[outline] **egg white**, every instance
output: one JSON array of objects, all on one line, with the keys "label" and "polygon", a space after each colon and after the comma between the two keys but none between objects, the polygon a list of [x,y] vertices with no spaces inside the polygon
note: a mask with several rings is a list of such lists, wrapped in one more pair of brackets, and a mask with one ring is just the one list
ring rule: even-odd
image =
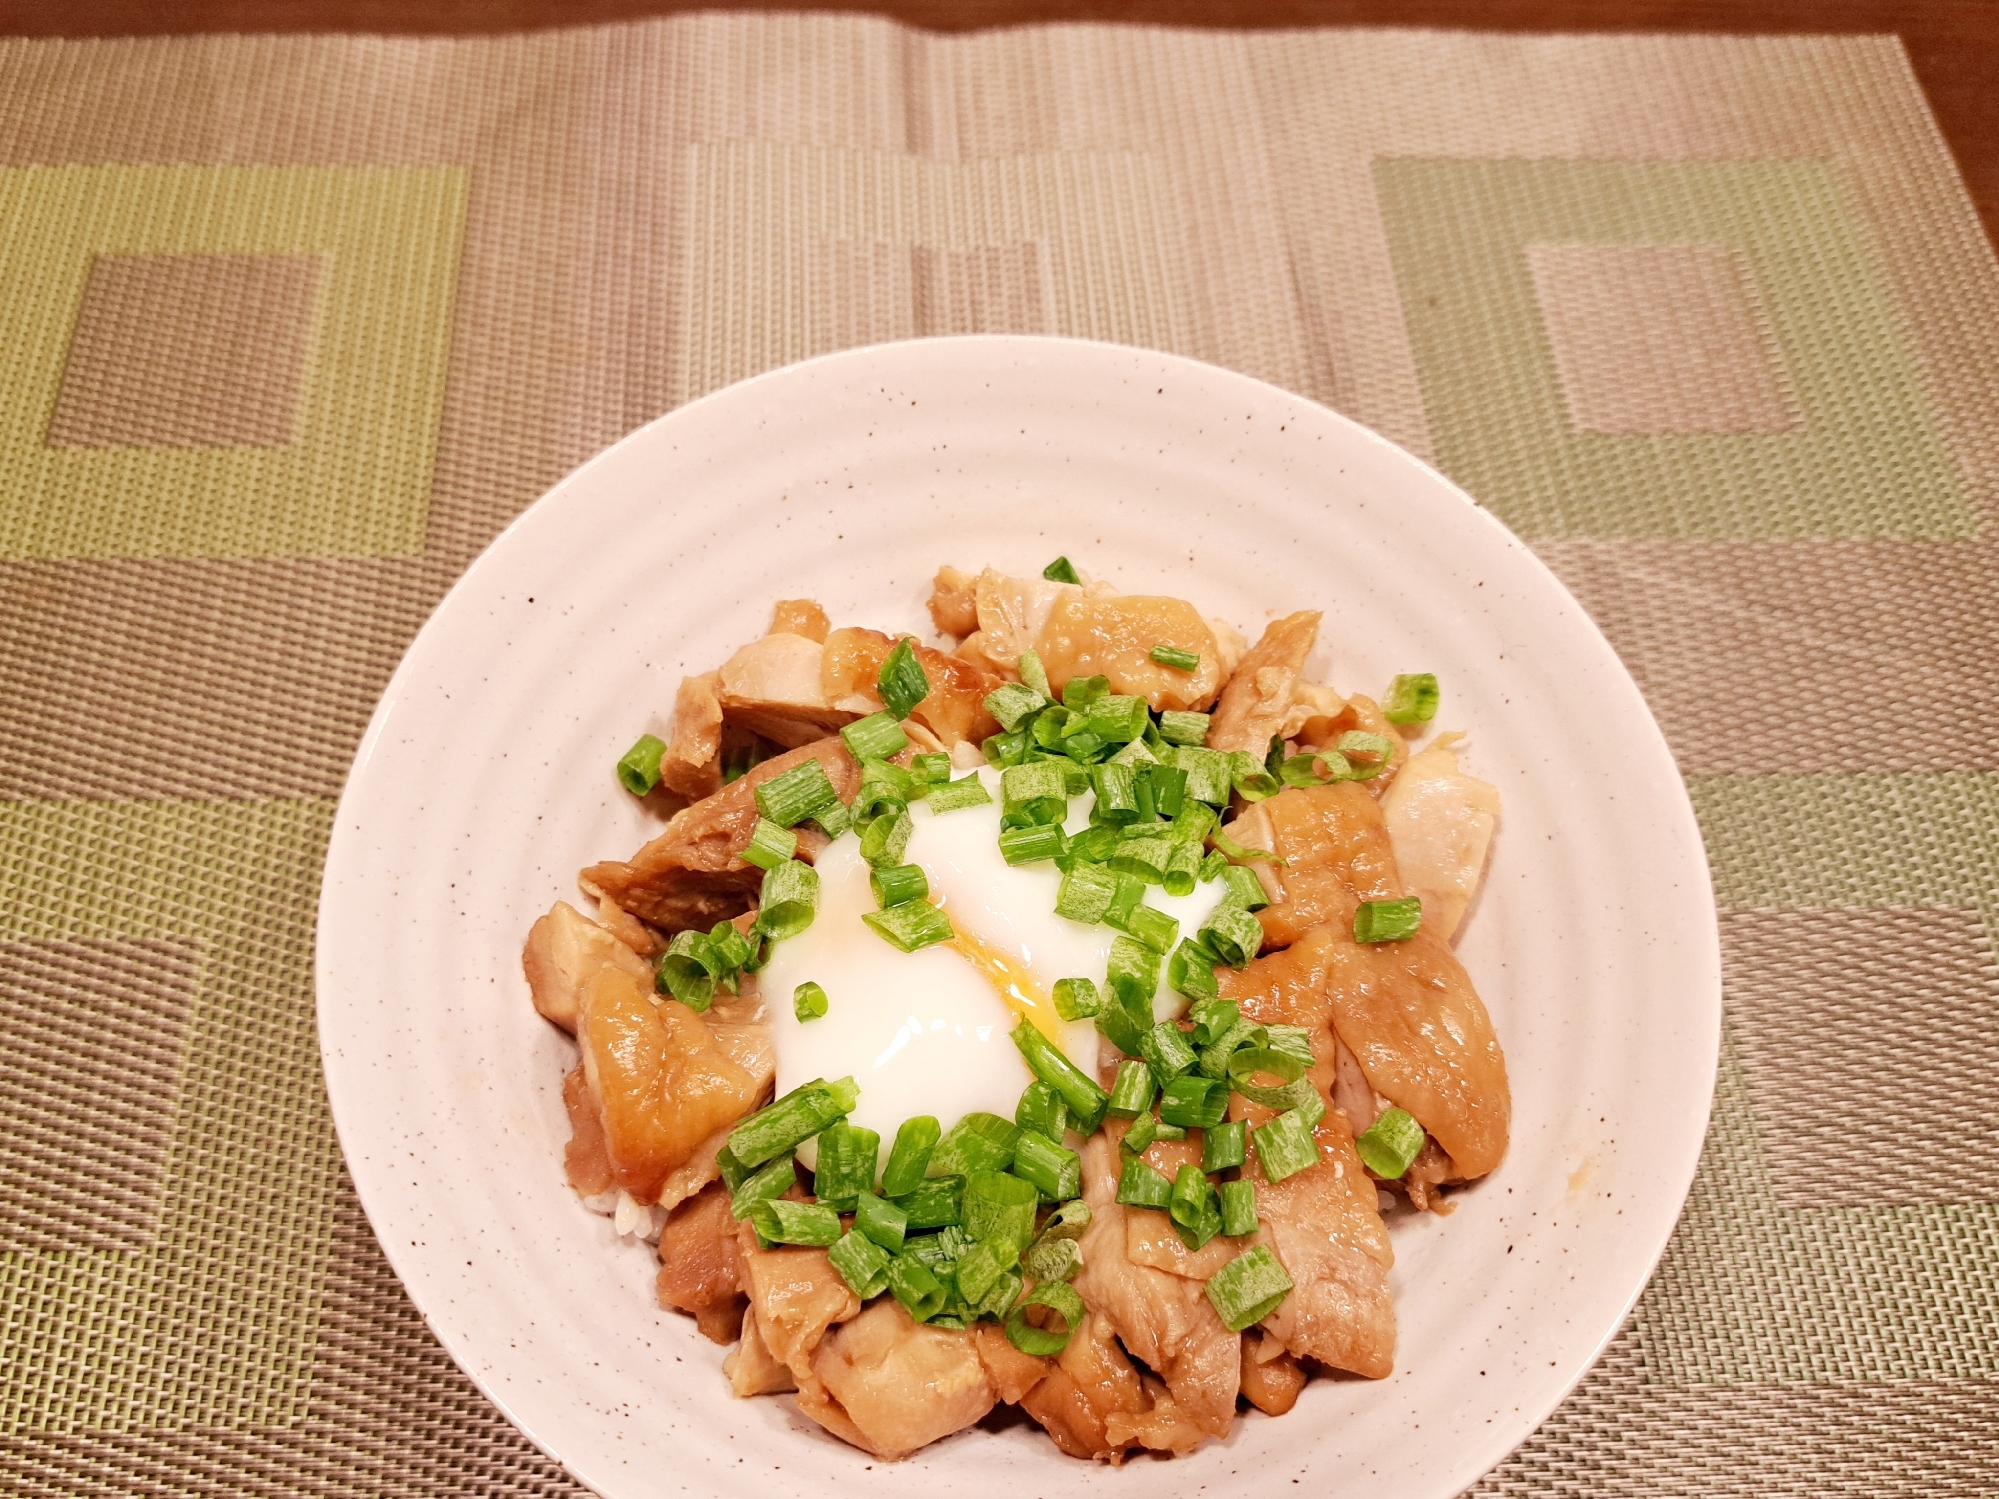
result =
[{"label": "egg white", "polygon": [[[776,945],[758,979],[775,1035],[779,1094],[814,1078],[855,1077],[861,1097],[849,1121],[880,1133],[884,1160],[896,1128],[908,1117],[933,1114],[947,1129],[967,1112],[984,1111],[1010,1118],[1031,1076],[1009,1035],[1019,1019],[985,971],[952,944],[903,954],[861,921],[876,908],[856,836],[838,838],[817,857],[820,893],[817,915],[807,931]],[[921,801],[912,807],[913,832],[904,859],[924,869],[932,897],[959,929],[1004,957],[1026,975],[1045,1006],[1057,979],[1082,977],[1102,985],[1115,932],[1106,926],[1081,924],[1054,913],[1060,874],[1051,862],[1009,867],[999,853],[1000,776],[989,768],[979,772],[993,803],[938,815]],[[1190,936],[1220,903],[1227,887],[1215,880],[1180,898],[1150,886],[1145,901],[1179,921],[1181,936]],[[1095,1076],[1099,1034],[1088,1020],[1058,1024],[1062,1049],[1087,1072]],[[828,995],[828,1014],[808,1021],[797,1020],[791,997],[805,981],[817,982]],[[1162,978],[1154,1003],[1155,1019],[1173,1018],[1187,1007]],[[1072,800],[1066,826],[1071,833],[1086,829],[1093,799],[1086,793]]]}]

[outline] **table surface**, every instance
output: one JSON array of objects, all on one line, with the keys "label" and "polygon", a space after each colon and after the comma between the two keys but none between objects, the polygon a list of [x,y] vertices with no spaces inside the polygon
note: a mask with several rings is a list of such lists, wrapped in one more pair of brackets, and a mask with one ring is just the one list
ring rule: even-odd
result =
[{"label": "table surface", "polygon": [[0,0],[0,35],[91,37],[240,32],[373,32],[407,34],[470,34],[588,24],[699,9],[868,11],[943,32],[1066,20],[1251,28],[1333,25],[1450,27],[1518,31],[1569,31],[1892,34],[1900,36],[1991,239],[1999,241],[1999,56],[1999,5],[1992,0],[1483,0],[1475,7],[1458,0],[893,0],[867,5],[790,0],[782,4],[746,4],[733,0],[678,4],[654,0],[171,0]]}]

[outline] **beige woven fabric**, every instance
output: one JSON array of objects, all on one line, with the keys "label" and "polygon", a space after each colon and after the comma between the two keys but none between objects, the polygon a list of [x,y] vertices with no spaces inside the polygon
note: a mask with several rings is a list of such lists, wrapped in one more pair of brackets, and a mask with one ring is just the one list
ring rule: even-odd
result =
[{"label": "beige woven fabric", "polygon": [[311,905],[332,802],[373,700],[424,614],[494,531],[570,467],[647,418],[726,382],[823,349],[925,333],[1029,330],[1119,340],[1206,358],[1323,399],[1440,463],[1541,550],[1602,623],[1645,689],[1691,782],[1723,908],[1729,1033],[1709,1150],[1681,1229],[1630,1323],[1572,1399],[1482,1488],[1534,1494],[1988,1493],[1999,1486],[1999,981],[1989,936],[1999,905],[1998,667],[1999,271],[1893,40],[1512,36],[1347,31],[1235,34],[1069,25],[939,38],[863,17],[710,15],[598,30],[478,40],[270,39],[0,43],[0,637],[0,1046],[0,1487],[23,1494],[574,1493],[449,1365],[388,1273],[341,1173],[316,1068],[310,1009]]}]

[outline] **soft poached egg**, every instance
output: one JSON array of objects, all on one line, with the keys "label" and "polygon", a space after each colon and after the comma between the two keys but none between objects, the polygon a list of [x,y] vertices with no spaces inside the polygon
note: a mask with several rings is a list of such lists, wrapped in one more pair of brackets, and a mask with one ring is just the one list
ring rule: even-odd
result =
[{"label": "soft poached egg", "polygon": [[[1009,867],[1000,854],[1000,776],[990,767],[979,772],[993,802],[938,815],[920,800],[911,807],[913,831],[903,860],[923,868],[933,901],[949,915],[960,939],[905,955],[861,920],[876,908],[858,838],[843,835],[817,856],[820,894],[816,918],[802,934],[776,944],[758,980],[776,1039],[778,1094],[816,1078],[855,1077],[861,1097],[849,1120],[879,1133],[884,1154],[904,1119],[931,1114],[947,1129],[967,1112],[984,1111],[1010,1119],[1031,1076],[1009,1034],[1022,1017],[1031,1021],[1092,1077],[1097,1073],[1098,1034],[1092,1021],[1062,1022],[1049,998],[1058,979],[1087,978],[1101,987],[1116,932],[1105,925],[1079,923],[1054,912],[1061,875],[1052,862]],[[1227,886],[1214,880],[1179,898],[1149,886],[1144,901],[1179,921],[1181,936],[1191,936],[1221,902]],[[829,997],[826,1016],[800,1022],[791,1003],[797,985],[817,982]],[[1162,979],[1154,1003],[1155,1019],[1175,1018],[1187,1005]],[[1092,796],[1071,798],[1067,831],[1087,829]]]}]

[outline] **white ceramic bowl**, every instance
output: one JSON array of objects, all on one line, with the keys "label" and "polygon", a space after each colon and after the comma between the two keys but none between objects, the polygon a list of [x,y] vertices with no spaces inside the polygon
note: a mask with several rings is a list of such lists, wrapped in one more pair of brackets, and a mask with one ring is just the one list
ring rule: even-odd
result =
[{"label": "white ceramic bowl", "polygon": [[[318,929],[318,1011],[328,1089],[350,1171],[387,1256],[446,1348],[527,1436],[603,1495],[737,1495],[1144,1494],[1155,1499],[1309,1479],[1348,1496],[1448,1499],[1501,1460],[1576,1382],[1620,1324],[1664,1247],[1695,1169],[1712,1093],[1721,1007],[1715,922],[1701,839],[1673,762],[1633,682],[1576,602],[1523,545],[1442,476],[1333,411],[1241,375],[1144,350],[1047,338],[923,340],[845,352],[754,378],[664,416],[590,461],[527,511],[468,570],[412,644],[379,705],[351,771],[328,853]],[[629,854],[656,829],[613,779],[612,764],[641,730],[663,727],[677,683],[765,630],[776,597],[815,596],[836,621],[929,632],[924,600],[940,563],[1035,573],[1057,553],[1128,590],[1181,594],[1254,635],[1271,613],[1324,609],[1315,677],[1375,692],[1397,671],[1434,670],[1445,687],[1439,726],[1472,731],[1467,767],[1500,786],[1505,808],[1486,887],[1460,947],[1507,1050],[1515,1101],[1510,1155],[1452,1214],[1395,1229],[1399,1356],[1387,1381],[1314,1380],[1289,1417],[1245,1416],[1230,1437],[1185,1459],[1108,1468],[1061,1457],[1036,1427],[970,1431],[889,1466],[825,1436],[783,1397],[736,1402],[718,1371],[723,1352],[653,1301],[651,1255],[581,1207],[563,1180],[560,1081],[574,1049],[531,1011],[517,956],[528,927],[592,860]]]}]

